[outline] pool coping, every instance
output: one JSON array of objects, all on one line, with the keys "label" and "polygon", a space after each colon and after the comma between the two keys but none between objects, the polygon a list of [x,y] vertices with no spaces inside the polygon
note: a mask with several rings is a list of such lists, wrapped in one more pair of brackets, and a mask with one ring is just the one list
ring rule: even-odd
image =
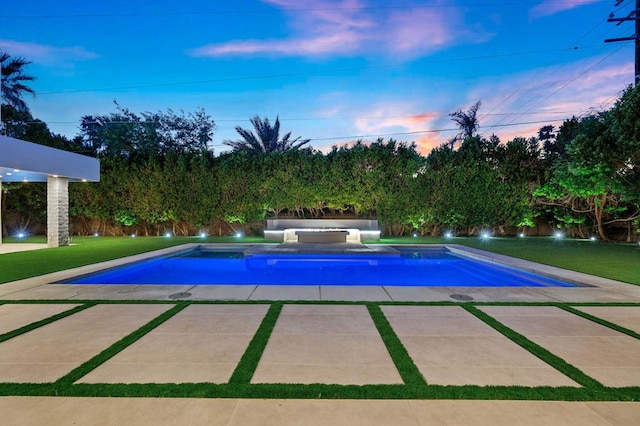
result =
[{"label": "pool coping", "polygon": [[120,284],[116,285],[94,284],[54,284],[74,277],[191,249],[201,246],[214,246],[222,249],[265,245],[273,246],[267,243],[261,244],[212,244],[190,243],[56,272],[40,276],[7,283],[0,286],[0,300],[32,299],[41,300],[174,300],[178,299],[193,300],[306,300],[404,302],[436,301],[539,302],[640,302],[640,286],[599,277],[455,244],[434,244],[426,245],[404,244],[391,244],[400,247],[442,247],[469,256],[572,283],[587,285],[583,287],[398,287],[388,286],[331,286],[217,285],[134,285]]}]

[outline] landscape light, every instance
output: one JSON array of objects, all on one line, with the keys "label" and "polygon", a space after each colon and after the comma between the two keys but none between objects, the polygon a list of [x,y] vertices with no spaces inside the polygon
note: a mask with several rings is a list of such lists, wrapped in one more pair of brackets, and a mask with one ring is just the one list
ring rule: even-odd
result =
[{"label": "landscape light", "polygon": [[485,240],[490,238],[490,234],[487,232],[482,232],[481,234],[481,238]]},{"label": "landscape light", "polygon": [[131,235],[131,238],[135,238],[136,236],[135,232],[134,234],[133,232]]},{"label": "landscape light", "polygon": [[165,235],[165,237],[169,238],[173,235],[169,232],[166,232]]},{"label": "landscape light", "polygon": [[200,232],[199,236],[202,238],[206,238],[207,234],[203,231],[204,232]]},{"label": "landscape light", "polygon": [[562,239],[564,236],[565,235],[561,232],[559,231],[555,233],[554,236],[557,239]]},{"label": "landscape light", "polygon": [[591,236],[590,239],[591,241],[595,241],[598,239],[594,236]]},{"label": "landscape light", "polygon": [[235,233],[235,237],[238,238],[242,238],[243,236],[242,232],[239,231]]},{"label": "landscape light", "polygon": [[415,239],[416,237],[417,239],[418,235],[417,233],[413,233],[412,235]]},{"label": "landscape light", "polygon": [[453,233],[451,231],[447,231],[447,233],[446,231],[444,235],[445,237],[445,238],[449,239],[453,237]]},{"label": "landscape light", "polygon": [[22,233],[18,233],[17,236],[17,238],[20,239],[24,238],[26,236],[25,234],[21,232]]},{"label": "landscape light", "polygon": [[99,237],[99,233],[97,232],[96,232],[92,235],[95,237]]},{"label": "landscape light", "polygon": [[520,238],[524,238],[525,236],[525,234],[524,233],[520,233],[519,236]]}]

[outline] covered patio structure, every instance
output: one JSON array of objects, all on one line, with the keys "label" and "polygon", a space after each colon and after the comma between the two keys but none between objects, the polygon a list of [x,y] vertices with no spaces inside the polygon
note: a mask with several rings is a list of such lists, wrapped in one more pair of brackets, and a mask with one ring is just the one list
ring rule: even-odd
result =
[{"label": "covered patio structure", "polygon": [[[97,182],[100,178],[100,165],[97,159],[5,136],[0,135],[0,194],[3,182],[47,182],[47,239],[49,247],[65,246],[69,244],[69,205],[68,182]],[[2,244],[2,223],[0,217],[0,244]]]}]

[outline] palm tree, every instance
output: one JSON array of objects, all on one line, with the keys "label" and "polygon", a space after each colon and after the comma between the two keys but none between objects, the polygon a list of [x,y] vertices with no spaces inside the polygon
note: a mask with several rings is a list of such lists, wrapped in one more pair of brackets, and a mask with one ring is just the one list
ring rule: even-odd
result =
[{"label": "palm tree", "polygon": [[280,140],[279,135],[280,126],[279,117],[277,117],[273,127],[266,117],[263,121],[258,115],[250,120],[255,130],[255,134],[251,131],[238,126],[235,129],[243,139],[233,141],[224,139],[223,144],[232,147],[234,152],[246,151],[267,153],[274,152],[283,152],[297,149],[311,141],[308,139],[301,139],[300,137],[290,140],[291,132],[287,133]]},{"label": "palm tree", "polygon": [[480,100],[475,104],[466,112],[459,110],[452,113],[448,114],[457,125],[461,131],[449,141],[452,150],[455,143],[459,141],[463,141],[476,135],[479,127],[479,122],[477,116],[478,109],[482,105]]},{"label": "palm tree", "polygon": [[6,51],[0,51],[0,58],[1,80],[0,82],[2,103],[8,104],[20,111],[28,111],[27,105],[22,98],[24,93],[36,94],[33,89],[25,85],[26,82],[35,80],[35,77],[24,74],[23,67],[31,63],[31,62],[22,57],[12,58]]}]

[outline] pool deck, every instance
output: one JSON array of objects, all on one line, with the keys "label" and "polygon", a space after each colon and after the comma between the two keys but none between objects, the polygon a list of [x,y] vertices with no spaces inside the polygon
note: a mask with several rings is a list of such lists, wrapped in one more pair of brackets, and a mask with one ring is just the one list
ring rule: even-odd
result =
[{"label": "pool deck", "polygon": [[[374,301],[427,384],[420,386],[506,386],[582,388],[580,384],[480,319],[485,314],[609,388],[640,387],[640,287],[478,251],[470,251],[476,256],[589,285],[573,288],[363,287],[313,286],[201,286],[99,285],[49,284],[54,281],[123,263],[114,261],[0,285],[0,336],[83,306],[87,308],[0,342],[0,384],[3,425],[81,424],[102,425],[372,425],[637,425],[640,414],[639,402],[440,399],[325,399],[105,397],[53,396],[45,395],[21,396],[10,386],[31,383],[54,387],[84,363],[176,306],[171,301],[194,302],[73,381],[69,386],[98,386],[102,383],[146,384],[151,383],[227,383],[274,301],[284,301],[258,363],[246,386],[274,383],[402,386],[401,366],[395,365],[364,301]],[[427,302],[520,302],[518,306],[477,304],[478,315],[458,304],[431,305]],[[626,334],[588,319],[595,318],[631,331]],[[574,312],[555,306],[535,305],[528,302],[566,303]],[[126,261],[143,259],[149,255],[139,255]],[[631,306],[616,306],[610,302],[624,302]],[[416,306],[393,302],[418,302]],[[93,307],[86,301],[100,301]],[[584,307],[583,302],[600,305]],[[172,252],[175,248],[152,253]]]},{"label": "pool deck", "polygon": [[[280,300],[335,301],[422,302],[465,301],[488,302],[570,302],[577,303],[600,302],[640,302],[640,287],[620,282],[453,244],[445,245],[448,249],[505,265],[575,283],[582,283],[582,287],[431,287],[393,286],[372,286],[220,285],[146,285],[132,284],[104,285],[52,284],[69,278],[123,265],[200,246],[200,244],[188,244],[77,268],[4,284],[0,286],[0,300],[44,300],[49,299],[72,300],[226,300],[241,301]],[[376,253],[382,255],[393,253],[384,246],[353,244],[273,244],[247,247],[248,252],[353,253]],[[232,244],[218,244],[217,247],[238,247]]]}]

